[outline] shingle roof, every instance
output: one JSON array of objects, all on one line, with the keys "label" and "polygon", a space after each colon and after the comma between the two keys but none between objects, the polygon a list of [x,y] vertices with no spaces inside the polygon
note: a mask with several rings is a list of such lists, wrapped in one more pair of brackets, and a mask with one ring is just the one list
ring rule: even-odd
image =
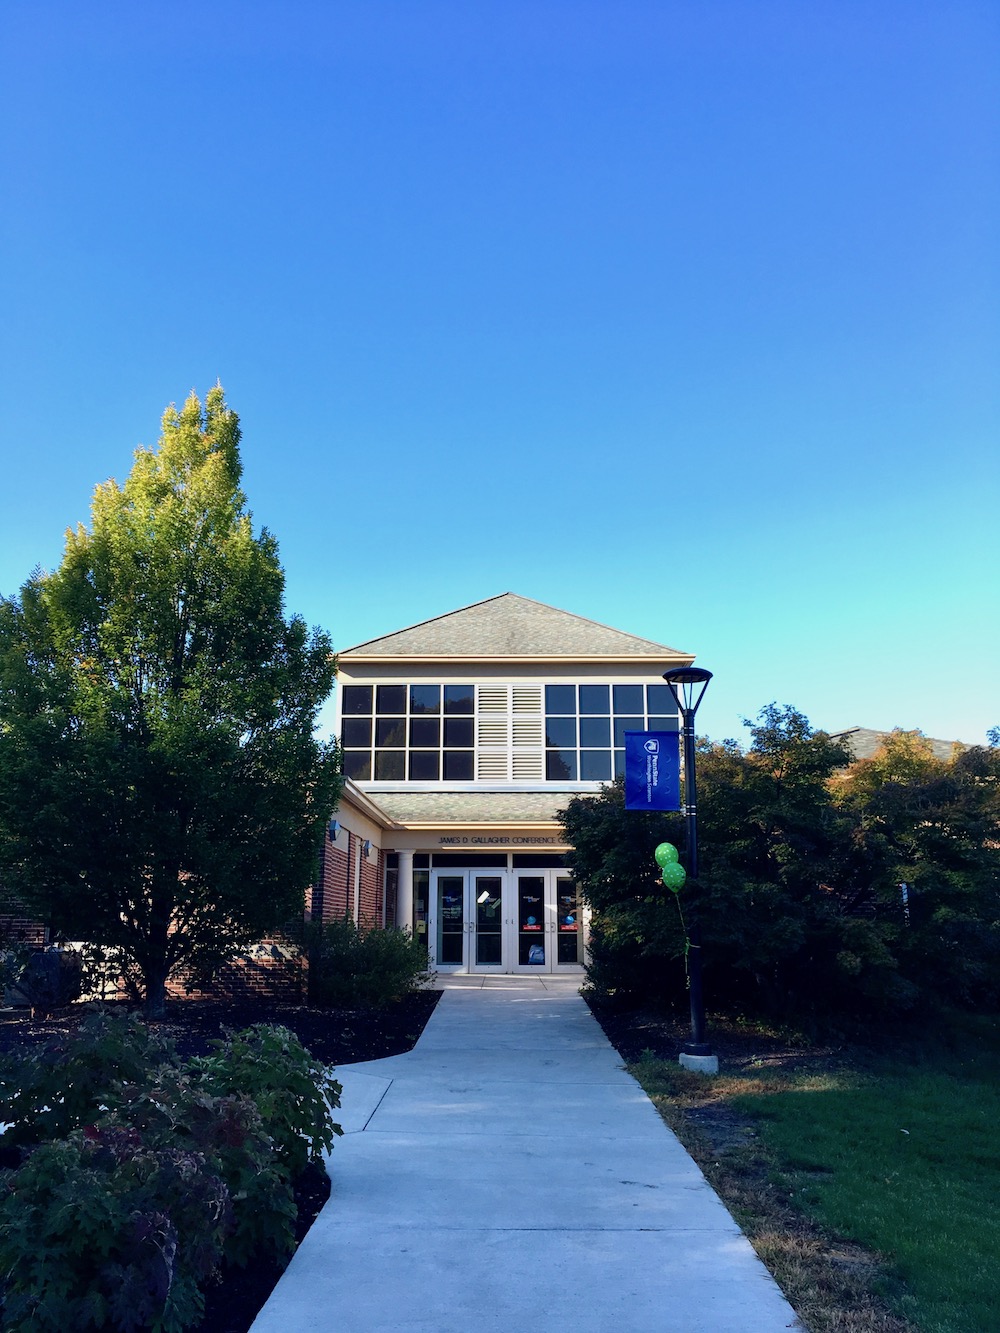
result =
[{"label": "shingle roof", "polygon": [[[854,727],[841,731],[829,733],[834,739],[843,741],[850,749],[854,759],[869,759],[873,757],[884,740],[892,735],[892,731],[878,730],[861,727]],[[949,761],[954,757],[956,745],[959,751],[969,748],[964,742],[924,737],[934,757],[942,761]]]},{"label": "shingle roof", "polygon": [[572,793],[546,792],[390,792],[368,791],[367,796],[396,822],[405,826],[417,823],[464,824],[542,822],[554,821],[572,798]]},{"label": "shingle roof", "polygon": [[669,657],[690,660],[692,655],[621,631],[509,592],[338,652],[340,659],[355,656],[480,658],[485,657]]}]

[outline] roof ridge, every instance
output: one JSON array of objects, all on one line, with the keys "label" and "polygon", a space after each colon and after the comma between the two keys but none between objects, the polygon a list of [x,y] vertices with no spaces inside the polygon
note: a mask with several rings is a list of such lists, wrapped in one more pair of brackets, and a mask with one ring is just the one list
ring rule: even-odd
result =
[{"label": "roof ridge", "polygon": [[383,639],[406,633],[449,617],[475,608],[497,600],[503,596],[516,595],[509,592],[504,592],[452,610],[448,612],[439,614],[383,634],[374,636],[369,639],[348,647],[337,650],[338,654],[352,652]]},{"label": "roof ridge", "polygon": [[525,595],[508,590],[504,592],[420,621],[338,650],[338,656],[359,653],[382,642],[412,633],[447,620],[462,616],[508,598],[558,617],[565,617],[576,624],[591,627],[620,641],[625,640],[637,645],[647,645],[660,651],[676,651],[649,638],[606,624]]},{"label": "roof ridge", "polygon": [[579,615],[573,612],[569,612],[562,608],[517,594],[511,593],[502,595],[522,596],[522,600],[529,601],[548,610],[556,612],[560,614],[569,615],[578,620],[615,634],[635,639],[640,642],[655,643],[655,641],[646,638],[593,619],[589,617]]}]

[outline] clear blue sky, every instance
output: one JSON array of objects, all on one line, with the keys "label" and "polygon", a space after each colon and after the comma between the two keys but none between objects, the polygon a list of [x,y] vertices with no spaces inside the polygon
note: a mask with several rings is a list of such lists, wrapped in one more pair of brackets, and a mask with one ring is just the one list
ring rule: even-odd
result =
[{"label": "clear blue sky", "polygon": [[345,646],[509,589],[692,652],[717,675],[699,713],[699,730],[722,738],[771,699],[795,704],[818,726],[920,727],[929,735],[979,742],[1000,717],[1000,6],[973,0],[368,0],[100,3],[5,0],[0,17],[0,451],[0,592],[12,594],[34,566],[58,563],[65,526],[86,518],[94,484],[127,474],[135,445],[155,443],[163,406],[220,379],[244,426],[245,484],[256,519],[278,535],[293,608]]}]

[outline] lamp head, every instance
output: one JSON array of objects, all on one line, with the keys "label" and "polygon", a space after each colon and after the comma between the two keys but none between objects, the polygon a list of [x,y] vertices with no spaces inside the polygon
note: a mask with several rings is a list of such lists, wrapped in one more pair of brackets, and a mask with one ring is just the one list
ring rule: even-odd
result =
[{"label": "lamp head", "polygon": [[690,666],[671,669],[663,673],[663,678],[669,686],[683,716],[694,715],[700,703],[708,683],[712,679],[713,673],[703,668]]}]

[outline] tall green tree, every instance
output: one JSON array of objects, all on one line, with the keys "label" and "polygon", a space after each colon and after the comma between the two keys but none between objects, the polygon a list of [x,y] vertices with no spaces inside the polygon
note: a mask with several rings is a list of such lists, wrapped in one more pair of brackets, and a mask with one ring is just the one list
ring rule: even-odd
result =
[{"label": "tall green tree", "polygon": [[[771,704],[750,725],[751,743],[746,749],[735,742],[698,742],[699,881],[681,890],[681,905],[699,912],[707,1003],[774,1015],[809,1018],[829,1009],[849,1007],[897,979],[876,915],[872,875],[857,847],[851,813],[834,805],[829,780],[850,754],[824,733],[815,731],[797,709]],[[684,941],[675,904],[657,881],[651,851],[661,836],[676,843],[685,862],[684,834],[673,816],[641,816],[624,810],[621,788],[607,787],[598,799],[577,798],[566,811],[562,823],[577,850],[574,863],[595,913],[592,979],[597,986],[634,999],[677,998]]]},{"label": "tall green tree", "polygon": [[574,797],[559,816],[566,840],[573,848],[573,871],[587,903],[595,912],[591,923],[588,978],[600,993],[622,1001],[672,997],[679,1000],[683,993],[683,968],[678,961],[683,954],[684,936],[674,897],[665,889],[653,854],[657,845],[665,841],[683,846],[683,820],[678,813],[625,810],[623,780],[618,778],[594,796]]},{"label": "tall green tree", "polygon": [[832,785],[837,802],[860,827],[866,856],[880,900],[893,903],[893,918],[900,923],[894,944],[900,972],[914,986],[961,1004],[994,1006],[1000,998],[1000,749],[957,746],[948,760],[936,757],[929,741],[919,732],[898,730],[886,735],[872,757],[852,763]]},{"label": "tall green tree", "polygon": [[240,484],[239,422],[217,385],[202,404],[193,392],[180,411],[167,408],[157,449],[140,448],[124,487],[111,480],[95,489],[90,526],[67,532],[63,561],[53,573],[34,572],[17,596],[0,600],[0,866],[21,899],[64,935],[119,948],[141,975],[149,1015],[162,1014],[166,979],[177,970],[207,976],[238,949],[301,914],[303,892],[313,872],[322,824],[335,802],[340,783],[335,747],[314,737],[317,710],[332,688],[335,669],[328,636],[283,611],[284,580],[275,540],[266,530],[255,533]]},{"label": "tall green tree", "polygon": [[853,812],[835,804],[830,790],[831,778],[851,760],[848,749],[817,729],[794,707],[770,704],[749,725],[751,741],[746,749],[733,742],[705,746],[699,756],[700,867],[708,986],[721,1001],[774,1015],[797,1015],[809,1022],[834,1012],[861,1012],[875,999],[905,1006],[914,1000],[913,989],[900,980],[890,940],[900,924],[897,894],[884,903],[879,896],[881,863],[872,863]]},{"label": "tall green tree", "polygon": [[[682,890],[680,902],[697,908],[701,920],[706,998],[709,1004],[823,1025],[906,1012],[936,1000],[988,1007],[1000,1001],[1000,748],[972,747],[941,761],[920,733],[892,733],[872,758],[852,763],[850,753],[794,709],[771,704],[750,725],[751,744],[698,742],[699,882]],[[658,840],[674,840],[685,858],[684,837],[671,816],[625,812],[621,785],[613,784],[594,797],[572,800],[562,818],[584,892],[595,911],[590,977],[598,989],[639,1000],[676,998],[683,938],[669,897],[658,882],[651,852]]]}]

